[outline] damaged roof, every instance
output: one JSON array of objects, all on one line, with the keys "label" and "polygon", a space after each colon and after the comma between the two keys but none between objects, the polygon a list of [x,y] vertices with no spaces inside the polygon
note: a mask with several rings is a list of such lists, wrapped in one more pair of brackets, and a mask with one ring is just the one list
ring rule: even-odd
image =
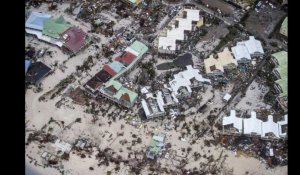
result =
[{"label": "damaged roof", "polygon": [[26,80],[32,83],[37,84],[39,83],[41,79],[47,75],[51,70],[51,68],[50,68],[43,63],[41,62],[34,62],[36,63],[32,63],[27,72],[26,76]]}]

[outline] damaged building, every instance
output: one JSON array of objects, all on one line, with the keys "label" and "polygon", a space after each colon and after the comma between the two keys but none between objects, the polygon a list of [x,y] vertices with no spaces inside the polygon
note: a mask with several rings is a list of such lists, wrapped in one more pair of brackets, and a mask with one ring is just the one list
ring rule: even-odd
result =
[{"label": "damaged building", "polygon": [[241,117],[237,117],[236,112],[235,110],[231,110],[229,116],[225,116],[224,115],[222,124],[223,126],[223,134],[229,134],[240,135],[242,134],[248,136],[255,136],[260,137],[263,139],[276,139],[285,138],[287,135],[287,114],[285,115],[284,116],[282,121],[274,122],[273,117],[272,115],[268,115],[268,120],[264,122],[256,117],[256,112],[252,111],[251,114],[250,118],[243,118],[242,114]]},{"label": "damaged building", "polygon": [[180,43],[183,41],[188,39],[187,33],[191,31],[194,31],[196,27],[201,27],[203,24],[203,19],[200,15],[200,11],[195,9],[189,9],[185,8],[178,12],[176,16],[172,19],[168,26],[163,29],[160,33],[158,39],[154,42],[157,46],[159,54],[160,53],[171,54],[175,54],[177,50],[180,50]]},{"label": "damaged building", "polygon": [[209,58],[204,60],[205,70],[207,74],[211,76],[222,75],[224,74],[224,70],[227,69],[229,70],[237,67],[238,64],[236,59],[234,59],[231,53],[227,47],[222,51],[223,52],[218,53],[216,58],[215,59],[214,55],[210,55],[210,57]]},{"label": "damaged building", "polygon": [[147,119],[155,118],[157,117],[161,117],[165,115],[165,112],[163,104],[164,104],[162,94],[163,93],[159,91],[160,92],[156,92],[158,93],[154,95],[151,93],[146,94],[146,95],[145,99],[142,99],[141,103]]},{"label": "damaged building", "polygon": [[162,155],[162,151],[164,150],[165,142],[165,134],[158,134],[153,136],[151,141],[150,144],[150,145],[146,153],[146,157],[150,159],[154,159],[157,158],[157,157]]},{"label": "damaged building", "polygon": [[137,93],[122,85],[117,79],[125,74],[129,71],[133,69],[136,64],[143,58],[144,54],[148,51],[148,47],[139,41],[135,41],[135,42],[125,49],[121,56],[115,58],[114,61],[108,64],[104,65],[102,70],[99,72],[91,79],[84,85],[90,94],[95,97],[100,95],[117,103],[123,106],[128,108],[132,107],[135,103],[137,99]]},{"label": "damaged building", "polygon": [[192,93],[192,88],[200,87],[204,85],[205,84],[210,84],[211,82],[209,79],[203,78],[204,77],[200,74],[198,69],[194,69],[191,65],[188,65],[186,70],[174,75],[174,79],[169,82],[169,87],[172,92],[173,95],[177,98],[181,98],[190,97]]}]

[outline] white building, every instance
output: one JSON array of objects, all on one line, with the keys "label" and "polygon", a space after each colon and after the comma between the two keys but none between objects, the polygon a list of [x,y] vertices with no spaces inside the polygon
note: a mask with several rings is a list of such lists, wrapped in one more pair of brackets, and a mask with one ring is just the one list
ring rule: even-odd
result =
[{"label": "white building", "polygon": [[147,119],[164,116],[165,115],[165,111],[163,106],[164,104],[163,98],[162,96],[162,92],[158,91],[158,93],[157,93],[155,98],[152,93],[150,93],[146,94],[146,99],[142,99],[142,106],[144,111],[147,118]]},{"label": "white building", "polygon": [[177,98],[180,97],[188,97],[190,96],[192,92],[192,88],[198,87],[203,85],[203,83],[209,83],[210,85],[211,81],[209,79],[203,78],[201,74],[199,74],[199,70],[198,69],[194,69],[191,65],[188,65],[186,70],[174,75],[174,79],[173,80],[169,82],[170,88],[172,92]]},{"label": "white building", "polygon": [[178,47],[177,42],[182,41],[187,39],[185,35],[185,31],[193,31],[195,27],[196,26],[200,27],[202,25],[193,25],[200,22],[198,21],[202,21],[204,20],[200,16],[199,10],[191,9],[184,9],[180,11],[179,11],[177,15],[169,24],[169,25],[160,32],[158,39],[157,48],[158,46],[158,52],[163,53],[167,53],[171,54],[175,53],[176,50],[179,50],[179,45]]},{"label": "white building", "polygon": [[55,143],[51,145],[53,146],[51,147],[54,147],[57,154],[58,151],[60,151],[60,155],[62,155],[64,153],[69,153],[71,151],[72,147],[70,144],[65,142],[58,139],[57,139]]},{"label": "white building", "polygon": [[254,36],[250,36],[248,41],[237,42],[236,46],[232,47],[231,49],[234,56],[238,63],[243,63],[251,61],[251,57],[254,57],[263,56],[264,52],[260,41],[255,39]]},{"label": "white building", "polygon": [[287,127],[286,129],[287,125],[287,121],[288,123],[287,119],[288,115],[287,114],[284,116],[284,120],[283,121],[279,121],[278,123],[279,127],[279,136],[282,137],[286,137],[287,133]]},{"label": "white building", "polygon": [[244,121],[244,134],[249,135],[257,135],[261,136],[262,134],[262,121],[258,119],[257,120],[256,113],[257,112],[252,111],[251,113],[251,117],[246,119],[246,118],[242,121]]},{"label": "white building", "polygon": [[229,127],[232,132],[233,129],[233,133],[237,133],[241,134],[242,133],[243,125],[242,127],[243,123],[243,119],[241,118],[236,117],[236,112],[235,110],[231,110],[230,112],[230,116],[224,116],[223,119],[223,129]]},{"label": "white building", "polygon": [[259,136],[264,139],[281,138],[282,138],[286,137],[287,133],[287,115],[284,116],[284,120],[282,121],[277,122],[277,123],[273,121],[273,116],[271,115],[268,116],[268,120],[265,122],[256,118],[256,112],[251,112],[251,117],[249,118],[240,118],[236,117],[236,113],[234,109],[230,111],[230,116],[224,116],[222,126],[223,124],[223,132],[229,130],[229,133],[238,134],[243,134],[251,136]]}]

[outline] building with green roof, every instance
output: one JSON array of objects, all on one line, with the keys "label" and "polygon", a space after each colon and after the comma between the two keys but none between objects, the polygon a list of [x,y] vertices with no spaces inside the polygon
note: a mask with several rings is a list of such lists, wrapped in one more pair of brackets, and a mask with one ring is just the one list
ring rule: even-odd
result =
[{"label": "building with green roof", "polygon": [[146,53],[148,49],[148,47],[144,44],[139,41],[136,40],[135,42],[130,45],[130,48],[137,52],[138,52],[137,58],[138,57],[139,57]]},{"label": "building with green roof", "polygon": [[273,73],[277,78],[278,80],[275,81],[275,89],[279,91],[280,92],[279,97],[284,97],[288,95],[287,88],[287,82],[288,72],[287,74],[288,68],[288,64],[287,66],[288,61],[287,52],[285,51],[282,51],[272,54],[272,59],[271,59],[275,65],[275,67],[273,71]]},{"label": "building with green roof", "polygon": [[43,34],[53,38],[58,39],[60,38],[60,34],[61,34],[71,27],[73,26],[62,17],[64,16],[61,16],[56,19],[52,18],[46,19],[43,26],[43,30],[42,32]]},{"label": "building with green roof", "polygon": [[121,70],[118,74],[113,77],[113,79],[116,79],[120,77],[121,75],[130,70],[133,69],[134,66],[140,61],[144,54],[148,51],[148,47],[144,44],[141,42],[136,40],[136,41],[132,43],[129,47],[129,49],[125,49],[125,51],[129,51],[129,53],[131,49],[132,50],[137,53],[136,57],[137,56],[126,68]]},{"label": "building with green roof", "polygon": [[146,154],[147,158],[151,159],[155,159],[155,157],[159,156],[157,155],[161,155],[163,148],[164,150],[165,134],[157,134],[159,135],[154,135],[151,140],[150,145]]},{"label": "building with green roof", "polygon": [[286,17],[281,25],[280,32],[281,34],[287,37],[288,37],[288,17]]},{"label": "building with green roof", "polygon": [[133,91],[132,91],[125,87],[119,82],[115,80],[110,80],[110,81],[106,83],[104,88],[100,90],[100,91],[104,96],[117,103],[128,108],[132,107],[135,103],[137,99],[138,95],[138,94]]},{"label": "building with green roof", "polygon": [[111,69],[117,73],[117,74],[112,77],[110,81],[105,84],[105,86],[100,89],[101,94],[105,97],[115,102],[128,108],[132,107],[135,103],[137,99],[138,95],[137,93],[125,87],[120,83],[117,80],[119,77],[128,71],[132,69],[148,50],[148,47],[142,43],[138,41],[136,41],[124,50],[127,52],[129,52],[136,56],[136,58],[128,65],[126,67],[121,63],[117,61],[113,62],[109,65]]}]

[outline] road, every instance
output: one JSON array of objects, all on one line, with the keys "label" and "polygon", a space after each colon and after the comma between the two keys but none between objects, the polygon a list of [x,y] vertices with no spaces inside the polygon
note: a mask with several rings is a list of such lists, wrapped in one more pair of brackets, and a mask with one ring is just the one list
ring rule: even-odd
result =
[{"label": "road", "polygon": [[174,4],[168,3],[163,0],[162,3],[169,6],[174,6],[188,4],[192,4],[196,6],[201,9],[207,13],[208,13],[216,17],[225,22],[225,24],[229,25],[233,25],[234,23],[234,21],[227,18],[221,17],[223,16],[216,15],[214,14],[218,14],[217,13],[210,9],[192,0],[185,0],[185,2],[176,3]]},{"label": "road", "polygon": [[194,1],[188,0],[186,2],[186,3],[193,4],[207,13],[208,13],[218,18],[223,21],[224,21],[225,24],[229,25],[233,25],[234,23],[234,21],[233,20],[229,20],[228,18],[221,17],[223,16],[216,15],[214,14],[218,14],[217,13],[210,9]]}]

